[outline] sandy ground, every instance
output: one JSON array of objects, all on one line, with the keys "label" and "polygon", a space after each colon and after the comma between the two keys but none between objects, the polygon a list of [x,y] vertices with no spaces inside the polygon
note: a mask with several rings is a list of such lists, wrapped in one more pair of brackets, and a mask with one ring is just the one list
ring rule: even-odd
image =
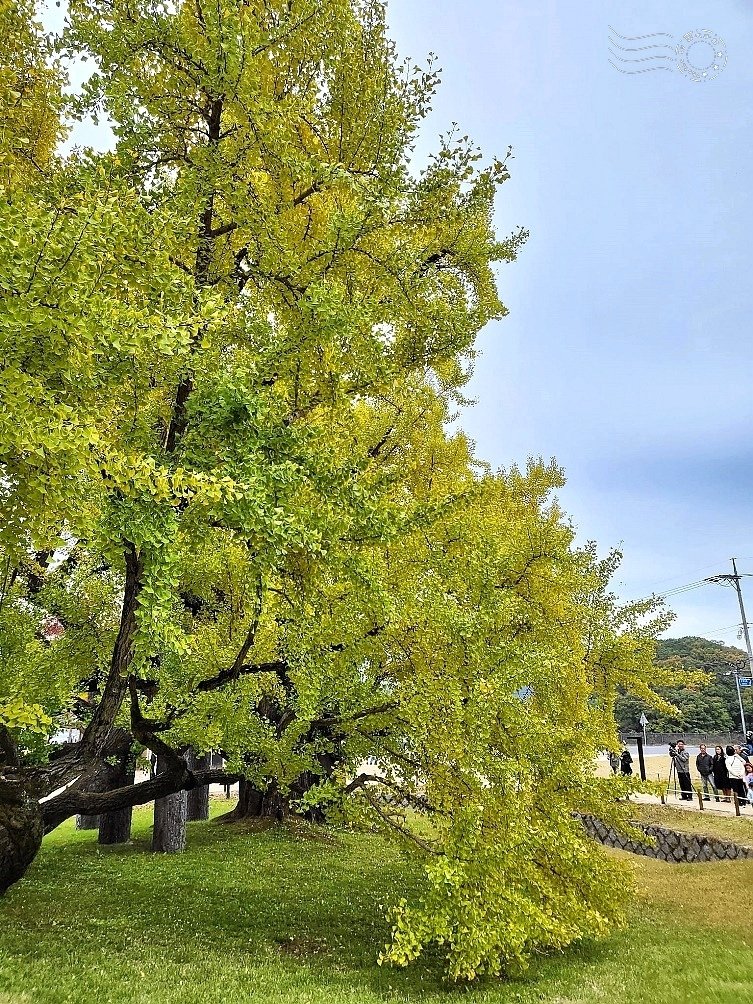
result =
[{"label": "sandy ground", "polygon": [[[647,780],[666,780],[669,774],[670,758],[668,754],[644,756]],[[605,755],[601,755],[597,758],[596,769],[597,776],[605,777],[611,775],[611,769]],[[633,770],[635,774],[639,775],[638,753],[631,749],[631,754],[633,758]],[[693,771],[693,761],[695,753],[691,757],[691,775]]]}]

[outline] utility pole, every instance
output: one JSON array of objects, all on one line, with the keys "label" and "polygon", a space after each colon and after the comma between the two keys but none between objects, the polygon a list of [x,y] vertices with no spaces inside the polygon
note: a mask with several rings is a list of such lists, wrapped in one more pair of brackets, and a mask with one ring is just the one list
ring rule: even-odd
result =
[{"label": "utility pole", "polygon": [[[753,654],[744,605],[741,586],[741,575],[737,572],[736,559],[732,557],[733,574],[726,573],[707,578],[705,581],[721,584],[733,584],[737,593],[741,615],[743,632],[748,655],[749,671],[749,676],[753,676]],[[736,666],[734,671],[743,735],[747,734],[746,724],[739,680],[739,668]]]},{"label": "utility pole", "polygon": [[732,562],[734,574],[733,576],[738,597],[741,613],[743,629],[751,672],[753,676],[753,652],[746,618],[740,581],[741,576],[737,573],[736,562],[733,557]]},{"label": "utility pole", "polygon": [[[749,675],[753,675],[753,653],[744,606],[740,578],[736,566],[736,561],[732,557],[733,576],[741,613],[744,636],[748,655],[749,667]],[[747,732],[743,708],[743,704],[739,682],[739,670],[737,670],[735,676],[737,687],[738,699],[740,708],[743,737],[746,737]]]}]

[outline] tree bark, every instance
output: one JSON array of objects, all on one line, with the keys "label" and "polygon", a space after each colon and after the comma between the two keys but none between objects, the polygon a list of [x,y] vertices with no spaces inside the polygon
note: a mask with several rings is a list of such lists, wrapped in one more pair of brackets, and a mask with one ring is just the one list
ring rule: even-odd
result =
[{"label": "tree bark", "polygon": [[[200,821],[209,819],[209,786],[204,784],[188,791],[187,817],[188,821]],[[193,750],[189,750],[186,756],[186,761],[190,771],[208,769],[211,765],[211,754],[206,754],[201,757],[197,757]]]},{"label": "tree bark", "polygon": [[0,896],[11,885],[23,876],[40,848],[44,831],[41,811],[38,803],[32,801],[18,785],[0,780]]},{"label": "tree bark", "polygon": [[93,830],[98,829],[100,822],[100,815],[85,815],[81,814],[76,816],[76,830]]},{"label": "tree bark", "polygon": [[229,821],[236,821],[248,819],[267,819],[281,821],[293,814],[290,795],[280,792],[275,782],[271,781],[266,789],[262,790],[247,780],[242,778],[239,782],[239,798],[235,807],[225,818]]},{"label": "tree bark", "polygon": [[264,805],[264,793],[250,782],[243,778],[239,782],[239,797],[235,808],[224,818],[230,821],[237,821],[246,819],[262,817]]},{"label": "tree bark", "polygon": [[133,656],[133,645],[137,627],[137,614],[139,606],[139,597],[143,584],[143,559],[133,544],[128,543],[124,550],[125,571],[126,575],[120,624],[112,655],[110,667],[100,701],[89,723],[84,731],[79,745],[81,753],[85,755],[100,752],[110,736],[114,722],[128,689],[128,676]]},{"label": "tree bark", "polygon": [[342,750],[317,754],[316,758],[321,768],[321,772],[304,771],[291,783],[287,792],[280,792],[274,779],[270,780],[266,788],[259,788],[242,777],[239,782],[239,798],[234,810],[222,817],[224,821],[230,822],[247,819],[262,818],[281,820],[293,815],[311,822],[326,823],[326,811],[320,806],[314,806],[302,812],[294,806],[306,793],[324,780],[331,778],[335,769],[342,761]]},{"label": "tree bark", "polygon": [[[178,853],[185,850],[188,794],[186,790],[182,790],[157,799],[154,804],[154,821],[152,843],[151,848],[153,852],[170,853]],[[169,768],[160,756],[157,765],[158,774]]]},{"label": "tree bark", "polygon": [[12,766],[18,766],[19,762],[17,747],[8,728],[4,725],[0,724],[0,767],[5,765]]},{"label": "tree bark", "polygon": [[[130,841],[133,806],[130,806],[100,815],[98,843],[102,845],[109,845],[126,843]],[[113,768],[108,789],[113,790],[133,784],[135,780],[135,756],[129,751],[117,767]]]}]

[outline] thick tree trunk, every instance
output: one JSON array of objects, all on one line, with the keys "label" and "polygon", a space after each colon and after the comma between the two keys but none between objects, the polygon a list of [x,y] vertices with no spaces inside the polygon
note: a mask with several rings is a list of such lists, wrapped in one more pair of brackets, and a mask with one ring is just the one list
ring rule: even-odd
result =
[{"label": "thick tree trunk", "polygon": [[[177,853],[185,850],[186,842],[186,830],[188,794],[186,790],[182,790],[154,801],[154,822],[151,848],[153,852],[170,853]],[[159,757],[157,765],[158,776],[167,766]]]},{"label": "thick tree trunk", "polygon": [[131,836],[132,814],[132,806],[112,813],[105,814],[100,818],[98,841],[99,845],[108,845],[129,843]]},{"label": "thick tree trunk", "polygon": [[76,830],[93,830],[98,829],[100,821],[99,815],[78,815],[76,818]]},{"label": "thick tree trunk", "polygon": [[[112,812],[105,813],[100,816],[98,843],[102,845],[107,845],[127,843],[130,839],[133,807],[129,806]],[[108,787],[112,791],[135,783],[135,756],[129,751],[118,766],[113,770]]]},{"label": "thick tree trunk", "polygon": [[32,800],[16,785],[0,780],[0,896],[11,885],[24,875],[40,848],[44,831],[41,810],[38,804]]},{"label": "thick tree trunk", "polygon": [[[322,776],[307,771],[303,773],[295,780],[291,786],[290,798],[295,801],[299,800],[310,790],[322,781]],[[318,823],[322,824],[326,822],[326,814],[324,810],[321,806],[313,806],[302,812],[298,810],[298,815],[309,822]]]},{"label": "thick tree trunk", "polygon": [[[90,769],[87,782],[83,790],[87,792],[105,793],[135,783],[135,759],[132,754],[133,739],[123,729],[113,730],[110,748],[109,758],[117,756],[118,764],[113,766],[109,759],[105,761],[100,760],[96,768]],[[80,830],[100,829],[99,843],[105,844],[127,842],[130,834],[130,809],[110,813],[96,814],[80,814],[76,816],[76,828]],[[52,827],[45,827],[47,832]]]},{"label": "thick tree trunk", "polygon": [[120,624],[111,659],[110,667],[101,698],[91,720],[83,732],[79,746],[83,755],[100,754],[111,735],[114,722],[128,689],[128,676],[133,656],[133,645],[137,627],[137,616],[140,592],[143,586],[143,559],[132,543],[127,543],[124,550],[124,556],[126,576]]},{"label": "thick tree trunk", "polygon": [[282,793],[272,779],[264,790],[243,779],[239,780],[239,798],[234,810],[221,818],[229,822],[240,820],[258,818],[276,819],[280,821],[290,816],[297,816],[311,822],[326,823],[326,812],[322,807],[316,806],[301,812],[296,806],[301,798],[324,779],[330,778],[342,758],[340,753],[324,753],[316,756],[322,768],[322,774],[307,771],[303,772],[291,783],[289,791]]},{"label": "thick tree trunk", "polygon": [[273,782],[264,791],[242,778],[239,782],[239,799],[235,807],[225,818],[229,821],[263,818],[282,820],[290,813],[289,800],[279,792]]},{"label": "thick tree trunk", "polygon": [[7,765],[12,767],[19,765],[18,751],[16,745],[8,728],[4,725],[0,723],[0,767]]},{"label": "thick tree trunk", "polygon": [[[187,817],[188,821],[200,821],[209,819],[209,785],[193,788],[188,792]],[[211,765],[211,754],[206,754],[201,757],[197,757],[193,750],[189,750],[186,756],[187,765],[191,771],[209,769]]]},{"label": "thick tree trunk", "polygon": [[311,822],[322,823],[326,822],[326,816],[322,808],[316,807],[300,812],[293,804],[311,787],[320,781],[319,775],[307,774],[298,778],[287,794],[279,791],[273,781],[264,792],[243,778],[239,783],[239,800],[235,807],[224,819],[231,822],[248,819],[267,819],[281,821],[293,815]]}]

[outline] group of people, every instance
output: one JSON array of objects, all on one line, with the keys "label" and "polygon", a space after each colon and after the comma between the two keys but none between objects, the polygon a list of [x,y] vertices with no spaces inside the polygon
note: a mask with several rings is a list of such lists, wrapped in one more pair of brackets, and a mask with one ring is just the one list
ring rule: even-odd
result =
[{"label": "group of people", "polygon": [[[734,792],[740,805],[753,807],[753,732],[747,732],[745,745],[715,745],[714,754],[709,753],[706,745],[700,744],[698,754],[695,759],[695,765],[703,791],[703,799],[729,802]],[[690,755],[682,739],[670,745],[669,752],[677,778],[682,800],[692,801],[694,796],[690,767]],[[610,753],[609,758],[613,772],[631,776],[633,759],[628,749],[624,748],[622,754]]]},{"label": "group of people", "polygon": [[632,775],[633,771],[632,768],[633,758],[626,746],[621,755],[613,751],[608,754],[609,763],[614,774],[620,773],[624,775]]},{"label": "group of people", "polygon": [[[708,752],[706,745],[700,744],[695,764],[703,790],[705,800],[715,799],[729,801],[734,791],[740,805],[753,805],[753,733],[747,732],[745,745],[717,745],[713,755]],[[669,753],[672,758],[683,800],[693,800],[693,791],[690,770],[690,757],[683,740],[670,745]]]}]

